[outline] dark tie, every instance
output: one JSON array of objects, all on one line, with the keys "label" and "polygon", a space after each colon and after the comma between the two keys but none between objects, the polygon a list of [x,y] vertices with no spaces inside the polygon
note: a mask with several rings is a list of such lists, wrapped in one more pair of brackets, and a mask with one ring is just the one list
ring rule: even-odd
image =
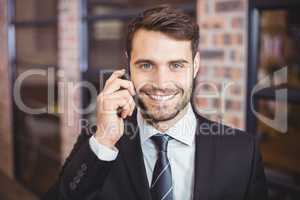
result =
[{"label": "dark tie", "polygon": [[170,136],[163,134],[157,134],[151,137],[158,150],[158,158],[155,165],[153,173],[151,186],[150,190],[151,192],[152,200],[173,200],[173,191],[172,180],[171,169],[169,161],[167,157],[167,147],[169,139],[171,139]]}]

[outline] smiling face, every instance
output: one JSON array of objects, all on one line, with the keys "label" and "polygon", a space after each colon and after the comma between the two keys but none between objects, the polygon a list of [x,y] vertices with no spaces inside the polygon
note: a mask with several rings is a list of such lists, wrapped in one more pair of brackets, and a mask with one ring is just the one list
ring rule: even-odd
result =
[{"label": "smiling face", "polygon": [[193,60],[191,45],[191,41],[185,40],[177,40],[159,31],[151,31],[143,29],[139,29],[135,34],[132,43],[132,48],[130,60],[130,64],[131,78],[137,91],[138,105],[141,108],[143,117],[155,123],[158,122],[171,120],[180,114],[184,109],[190,100],[193,86],[193,79],[197,72],[199,64],[199,57],[198,53]]}]

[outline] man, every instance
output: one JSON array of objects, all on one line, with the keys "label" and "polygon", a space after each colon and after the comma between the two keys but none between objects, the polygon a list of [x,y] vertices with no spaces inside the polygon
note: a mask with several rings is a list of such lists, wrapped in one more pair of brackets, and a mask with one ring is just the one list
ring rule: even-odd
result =
[{"label": "man", "polygon": [[261,200],[267,198],[267,193],[264,173],[258,146],[252,135],[208,120],[200,116],[194,111],[190,101],[193,89],[193,82],[199,67],[199,55],[197,51],[199,36],[198,26],[191,18],[180,11],[166,6],[161,6],[144,11],[129,24],[127,38],[127,52],[131,81],[122,79],[126,70],[115,71],[106,82],[104,87],[97,99],[97,132],[92,136],[81,134],[63,168],[58,182],[53,189],[45,197],[49,199],[57,199],[122,200],[126,199],[135,200],[191,200],[226,199],[230,200],[241,199]]}]

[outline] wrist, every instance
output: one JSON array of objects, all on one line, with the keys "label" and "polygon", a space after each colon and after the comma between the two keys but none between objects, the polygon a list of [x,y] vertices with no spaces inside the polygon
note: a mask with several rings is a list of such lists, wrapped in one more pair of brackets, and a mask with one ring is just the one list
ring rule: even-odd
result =
[{"label": "wrist", "polygon": [[96,141],[102,145],[103,145],[113,150],[114,150],[115,144],[115,142],[102,136],[98,136],[96,133],[95,136]]}]

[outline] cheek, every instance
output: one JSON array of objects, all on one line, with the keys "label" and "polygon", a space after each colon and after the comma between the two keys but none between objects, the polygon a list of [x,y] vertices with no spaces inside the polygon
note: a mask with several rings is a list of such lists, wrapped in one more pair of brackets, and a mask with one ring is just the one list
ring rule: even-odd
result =
[{"label": "cheek", "polygon": [[188,73],[183,73],[185,74],[180,74],[173,78],[175,79],[173,79],[177,85],[186,90],[187,89],[189,89],[193,83],[193,75]]},{"label": "cheek", "polygon": [[135,90],[138,91],[143,87],[145,80],[145,79],[138,77],[133,78],[131,79],[133,83]]},{"label": "cheek", "polygon": [[140,73],[136,73],[131,76],[131,81],[132,81],[134,85],[136,90],[137,90],[144,86],[145,84],[150,83],[151,83],[152,79],[151,81],[151,76],[145,75],[147,74]]}]

